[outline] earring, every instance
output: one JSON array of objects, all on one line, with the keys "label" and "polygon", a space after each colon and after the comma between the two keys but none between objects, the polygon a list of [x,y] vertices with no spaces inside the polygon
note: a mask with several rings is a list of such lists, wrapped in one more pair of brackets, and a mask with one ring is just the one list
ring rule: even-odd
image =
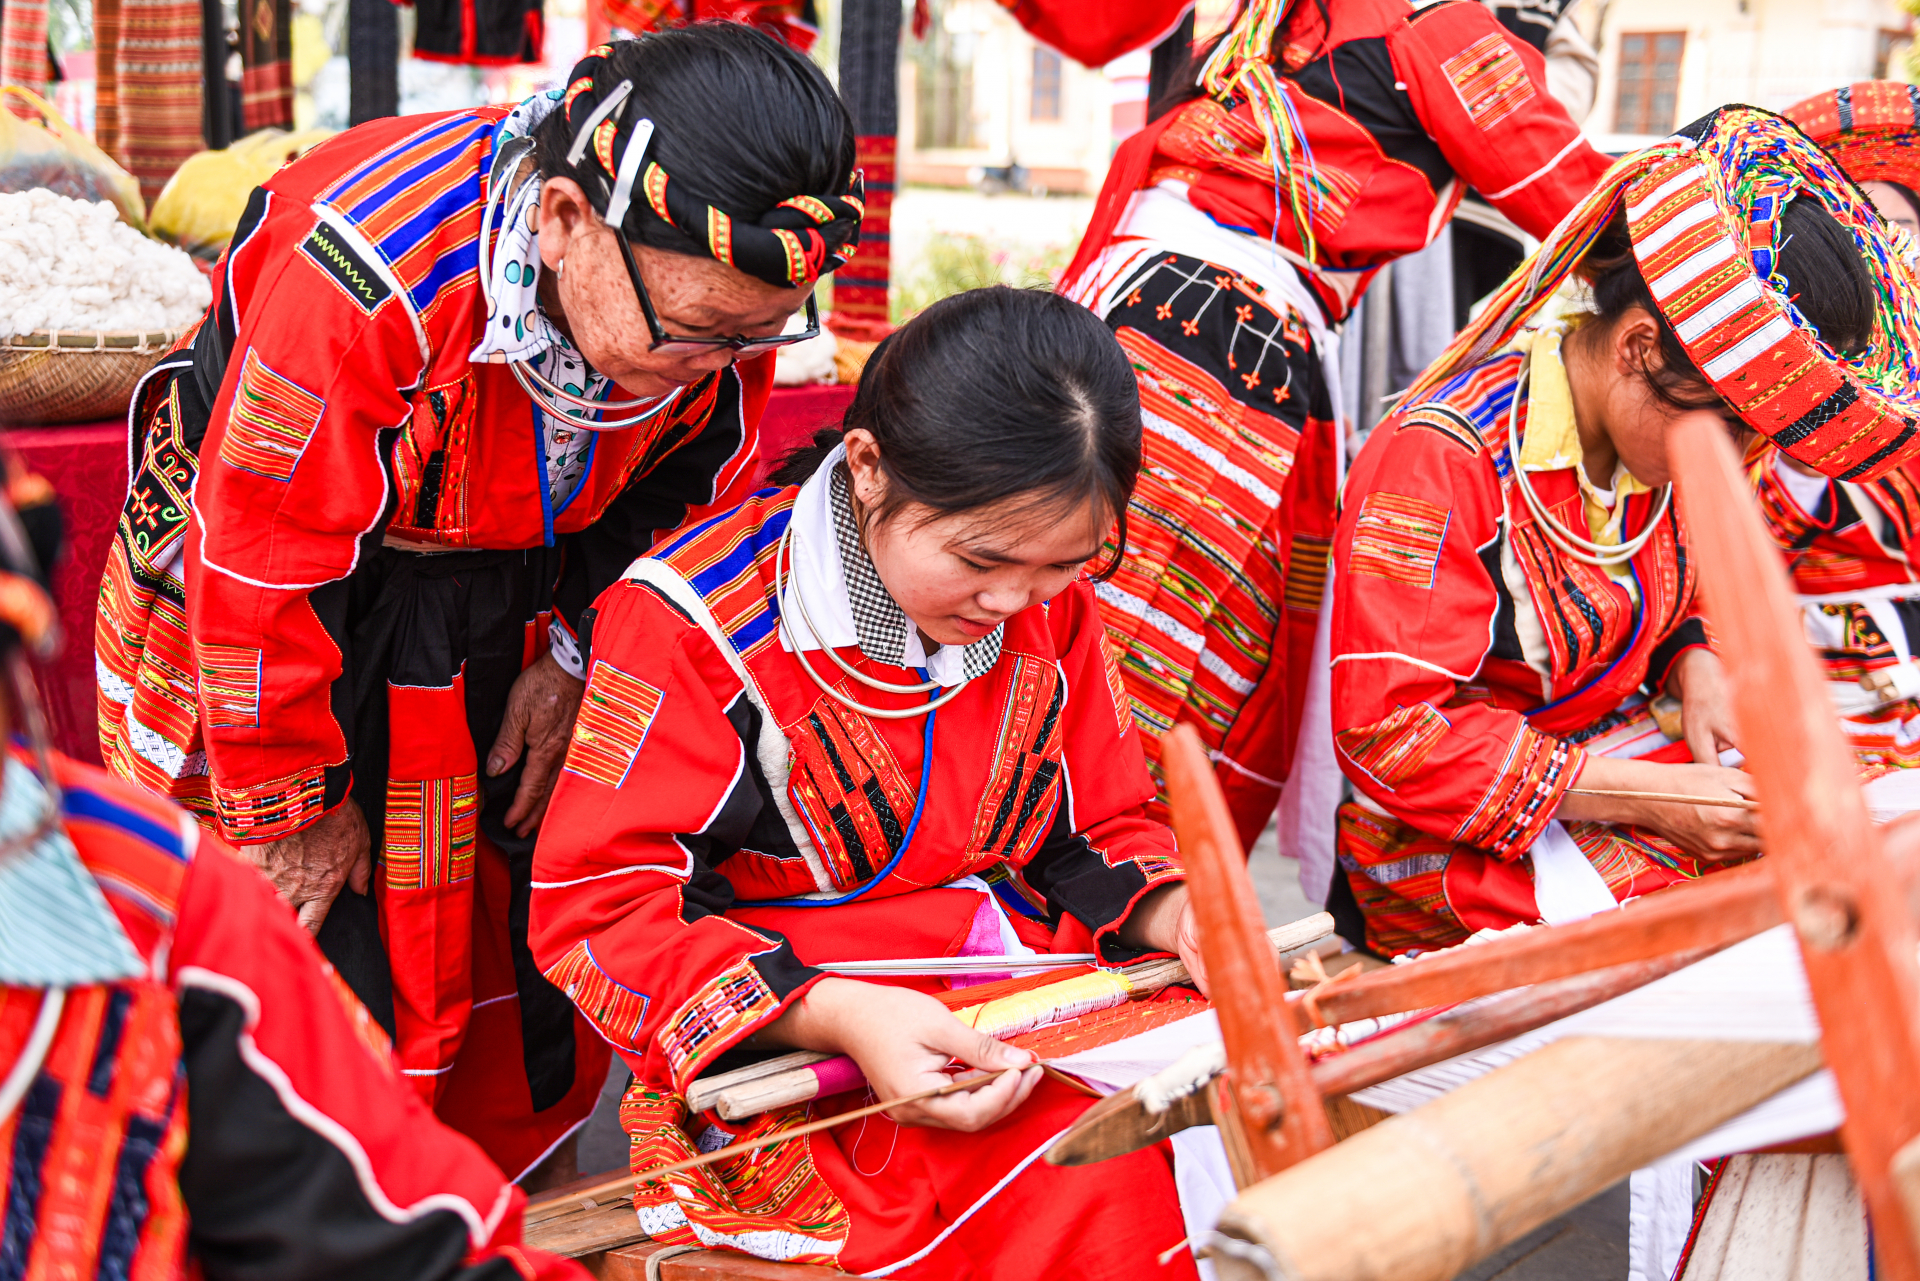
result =
[{"label": "earring", "polygon": [[564,257],[556,262],[554,271],[556,276],[562,275],[564,271]]}]

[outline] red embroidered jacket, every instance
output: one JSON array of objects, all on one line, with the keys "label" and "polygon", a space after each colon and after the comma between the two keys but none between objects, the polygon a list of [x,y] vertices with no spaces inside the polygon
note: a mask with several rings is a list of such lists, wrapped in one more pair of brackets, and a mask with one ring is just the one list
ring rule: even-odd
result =
[{"label": "red embroidered jacket", "polygon": [[537,411],[504,365],[468,363],[488,312],[477,276],[477,247],[489,165],[506,107],[373,121],[322,145],[257,189],[224,259],[213,305],[190,353],[196,376],[181,392],[208,400],[212,418],[199,454],[191,524],[185,531],[188,625],[200,670],[201,714],[215,803],[226,835],[247,842],[273,839],[305,825],[345,795],[345,739],[331,711],[331,685],[342,673],[341,640],[329,627],[336,586],[354,569],[365,541],[386,535],[447,548],[522,549],[565,542],[568,556],[555,607],[569,620],[663,530],[702,510],[729,507],[751,488],[758,420],[771,384],[771,357],[716,373],[686,389],[677,408],[643,424],[594,436],[586,471],[566,501],[551,504]]},{"label": "red embroidered jacket", "polygon": [[[1580,742],[1635,689],[1661,684],[1681,651],[1707,642],[1695,597],[1695,575],[1677,509],[1670,507],[1653,538],[1631,563],[1639,601],[1602,570],[1562,556],[1540,530],[1515,488],[1505,429],[1522,357],[1509,353],[1457,376],[1433,398],[1382,423],[1355,462],[1335,540],[1331,631],[1332,719],[1341,766],[1356,788],[1392,815],[1423,832],[1513,858],[1530,848],[1585,762]],[[1566,527],[1583,530],[1586,521],[1575,475],[1569,470],[1528,473],[1536,492]],[[1658,497],[1629,495],[1621,536],[1628,541],[1645,528]],[[1524,645],[1516,618],[1515,581],[1537,625]]]},{"label": "red embroidered jacket", "polygon": [[[152,968],[142,978],[68,990],[55,1038],[19,1105],[0,1124],[0,1271],[9,1276],[275,1278],[375,1276],[441,1281],[557,1281],[587,1276],[577,1265],[519,1246],[523,1197],[469,1140],[440,1125],[392,1068],[384,1035],[333,972],[264,878],[202,832],[184,811],[95,769],[56,758],[68,832],[136,953]],[[18,1063],[48,993],[0,986],[0,1079]]]},{"label": "red embroidered jacket", "polygon": [[[587,694],[534,861],[529,940],[536,960],[648,1082],[680,1093],[723,1052],[778,1016],[819,974],[808,962],[955,953],[981,901],[978,892],[931,889],[972,873],[1005,880],[1002,896],[1044,910],[1057,930],[1056,950],[1100,949],[1115,959],[1132,955],[1114,934],[1149,888],[1183,878],[1170,829],[1143,816],[1154,789],[1090,590],[1084,583],[1007,621],[998,663],[927,720],[878,720],[854,713],[816,688],[781,644],[772,584],[775,554],[796,490],[762,492],[737,510],[685,533],[596,602]],[[879,877],[870,894],[840,907],[747,906],[744,901],[846,893]],[[912,684],[916,674],[870,660],[851,645],[837,653],[880,680]],[[859,688],[862,701],[905,707],[922,700]]]},{"label": "red embroidered jacket", "polygon": [[[1307,147],[1294,147],[1291,165],[1319,174],[1309,216],[1316,243],[1310,278],[1332,321],[1346,316],[1380,266],[1429,244],[1471,185],[1530,235],[1543,237],[1607,170],[1609,159],[1591,147],[1547,88],[1543,58],[1529,43],[1514,39],[1482,5],[1466,0],[1411,9],[1401,0],[1342,0],[1329,6],[1331,28],[1321,19],[1322,6],[1303,1],[1294,5],[1275,44]],[[1168,178],[1188,182],[1191,203],[1223,225],[1277,241],[1300,262],[1307,253],[1289,210],[1276,215],[1276,178],[1250,105],[1200,98],[1170,112],[1121,147],[1069,281],[1107,244],[1133,190]]]},{"label": "red embroidered jacket", "polygon": [[1783,550],[1796,590],[1809,595],[1825,595],[1872,587],[1920,581],[1911,559],[1920,525],[1920,490],[1904,465],[1869,483],[1845,482],[1824,478],[1824,491],[1811,512],[1804,508],[1777,471],[1783,464],[1770,446],[1749,463],[1749,475],[1770,533]]}]

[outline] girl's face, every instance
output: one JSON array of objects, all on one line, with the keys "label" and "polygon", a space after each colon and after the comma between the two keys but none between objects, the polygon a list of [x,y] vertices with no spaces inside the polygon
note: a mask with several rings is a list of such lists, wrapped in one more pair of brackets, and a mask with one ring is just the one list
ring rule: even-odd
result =
[{"label": "girl's face", "polygon": [[1899,187],[1887,182],[1869,180],[1860,184],[1880,214],[1887,222],[1904,227],[1910,233],[1920,238],[1920,214]]},{"label": "girl's face", "polygon": [[[993,505],[952,515],[931,515],[929,509],[909,503],[885,519],[866,522],[865,544],[883,584],[924,637],[939,644],[963,646],[980,640],[1010,616],[1063,592],[1098,551],[1113,514],[1093,502],[1067,511],[1018,496]],[[874,509],[886,493],[877,444],[866,430],[854,430],[846,436],[854,499],[865,509]]]},{"label": "girl's face", "polygon": [[[1660,322],[1638,307],[1628,310],[1610,329],[1596,329],[1581,344],[1580,357],[1567,365],[1584,450],[1591,464],[1599,464],[1600,475],[1590,466],[1589,475],[1598,486],[1610,485],[1614,457],[1640,482],[1655,487],[1668,483],[1672,475],[1666,446],[1680,418],[1705,414],[1724,426],[1740,442],[1752,432],[1728,406],[1685,411],[1668,403],[1651,386],[1642,370],[1660,367]],[[1684,388],[1683,394],[1711,399],[1711,388],[1702,382],[1697,388]]]},{"label": "girl's face", "polygon": [[[632,395],[651,397],[666,394],[734,361],[734,350],[723,346],[693,354],[651,352],[653,338],[613,230],[593,211],[580,187],[567,178],[547,179],[541,193],[539,245],[544,272],[560,314],[555,316],[590,365]],[[636,262],[662,328],[670,335],[684,337],[769,337],[779,334],[804,304],[811,287],[780,288],[712,259],[675,253],[637,244],[632,246]]]}]

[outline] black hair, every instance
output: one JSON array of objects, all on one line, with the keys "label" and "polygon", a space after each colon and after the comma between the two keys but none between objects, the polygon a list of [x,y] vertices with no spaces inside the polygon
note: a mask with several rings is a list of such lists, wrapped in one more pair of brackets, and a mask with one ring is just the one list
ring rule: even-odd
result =
[{"label": "black hair", "polygon": [[[647,156],[694,196],[733,217],[753,221],[794,195],[836,196],[844,191],[856,164],[854,125],[846,108],[818,66],[777,39],[740,23],[711,21],[613,43],[594,76],[601,89],[629,80],[634,85],[623,116],[654,121],[655,129]],[[578,183],[602,213],[606,198],[590,151],[574,166],[565,160],[573,141],[566,110],[554,110],[533,131],[538,168],[549,177],[568,177]],[[705,257],[702,245],[655,214],[637,191],[622,228],[631,241],[670,251]]]},{"label": "black hair", "polygon": [[1061,510],[1096,502],[1118,521],[1114,555],[1099,577],[1114,573],[1125,545],[1127,508],[1140,464],[1142,427],[1137,386],[1129,361],[1109,327],[1082,306],[1050,292],[996,286],[960,293],[936,302],[881,343],[869,358],[840,428],[825,430],[786,456],[772,478],[778,484],[799,484],[812,475],[848,430],[866,429],[878,443],[887,497],[868,518],[884,520],[911,502],[936,515],[960,513],[1018,498]]},{"label": "black hair", "polygon": [[[1851,236],[1814,196],[1802,195],[1788,203],[1781,216],[1777,273],[1789,282],[1790,300],[1830,348],[1848,357],[1865,349],[1873,339],[1877,306],[1872,278]],[[1623,216],[1617,216],[1597,240],[1583,267],[1591,283],[1593,317],[1606,327],[1637,306],[1659,321],[1659,364],[1643,366],[1641,373],[1658,398],[1677,411],[1724,407],[1724,401],[1693,362],[1652,297],[1632,249]]]}]

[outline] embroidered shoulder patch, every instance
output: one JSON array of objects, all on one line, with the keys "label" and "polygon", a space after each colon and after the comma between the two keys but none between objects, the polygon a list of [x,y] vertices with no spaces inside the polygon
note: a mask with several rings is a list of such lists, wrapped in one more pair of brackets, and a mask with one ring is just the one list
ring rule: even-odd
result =
[{"label": "embroidered shoulder patch", "polygon": [[207,726],[213,728],[258,728],[263,651],[254,648],[209,644],[195,645],[199,671],[199,687]]},{"label": "embroidered shoulder patch", "polygon": [[324,400],[267,366],[250,346],[245,354],[226,429],[220,443],[219,456],[226,464],[273,480],[287,482],[319,424],[325,407]]},{"label": "embroidered shoulder patch", "polygon": [[1372,725],[1341,731],[1335,735],[1340,751],[1353,763],[1389,790],[1420,770],[1452,725],[1443,714],[1426,702],[1399,707],[1382,720]]},{"label": "embroidered shoulder patch", "polygon": [[1535,91],[1522,59],[1500,33],[1488,33],[1442,63],[1442,69],[1474,124],[1483,131],[1488,131],[1534,99]]},{"label": "embroidered shoulder patch", "polygon": [[301,251],[357,306],[370,315],[391,297],[392,289],[380,273],[373,269],[338,231],[324,222],[319,222],[301,246]]},{"label": "embroidered shoulder patch", "polygon": [[617,789],[624,783],[662,699],[663,691],[603,661],[595,661],[582,702],[564,769]]},{"label": "embroidered shoulder patch", "polygon": [[1352,573],[1372,576],[1418,588],[1431,589],[1450,513],[1429,500],[1377,490],[1366,495],[1356,519],[1349,567]]},{"label": "embroidered shoulder patch", "polygon": [[702,1064],[732,1042],[741,1030],[762,1018],[778,1004],[777,998],[750,959],[743,959],[704,986],[671,1017],[658,1035],[676,1083],[686,1081],[697,1075]]}]

